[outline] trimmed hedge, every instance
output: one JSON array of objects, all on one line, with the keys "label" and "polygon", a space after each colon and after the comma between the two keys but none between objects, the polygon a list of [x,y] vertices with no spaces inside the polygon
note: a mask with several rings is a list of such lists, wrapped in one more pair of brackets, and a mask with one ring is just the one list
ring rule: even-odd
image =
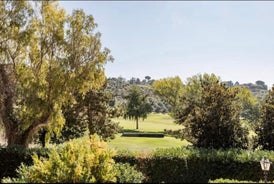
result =
[{"label": "trimmed hedge", "polygon": [[[232,179],[240,181],[252,181],[257,182],[263,179],[263,173],[261,170],[259,161],[265,156],[271,161],[274,161],[274,151],[254,151],[232,149],[224,151],[222,150],[200,149],[186,148],[172,148],[170,149],[159,149],[148,155],[141,155],[137,153],[120,151],[112,158],[118,163],[129,163],[131,166],[136,165],[136,169],[142,172],[145,177],[144,182],[151,183],[158,183],[162,182],[169,183],[205,183],[210,180],[213,181],[220,178]],[[29,165],[32,164],[31,154],[34,152],[41,156],[46,156],[48,149],[31,149],[25,150],[18,147],[14,147],[12,148],[0,148],[0,173],[1,179],[4,177],[16,177],[16,170],[21,163],[22,162]],[[274,179],[273,168],[274,166],[271,166],[268,176],[268,181],[273,181]]]},{"label": "trimmed hedge", "polygon": [[162,133],[148,133],[132,132],[125,132],[121,135],[124,137],[148,137],[159,138],[163,138],[164,136],[164,134]]},{"label": "trimmed hedge", "polygon": [[[263,173],[261,170],[259,162],[263,156],[270,158],[268,159],[274,161],[274,152],[266,151],[257,151],[253,152],[246,150],[230,150],[224,151],[220,150],[200,149],[172,148],[170,149],[159,149],[150,156],[146,157],[134,156],[132,154],[126,155],[119,155],[114,157],[114,160],[118,162],[129,163],[133,165],[137,165],[137,169],[141,171],[146,177],[145,182],[152,183],[206,183],[210,180],[214,180],[220,178],[224,178],[233,179],[241,181],[259,181],[263,179]],[[269,174],[268,179],[270,182],[274,179],[273,175]]]}]

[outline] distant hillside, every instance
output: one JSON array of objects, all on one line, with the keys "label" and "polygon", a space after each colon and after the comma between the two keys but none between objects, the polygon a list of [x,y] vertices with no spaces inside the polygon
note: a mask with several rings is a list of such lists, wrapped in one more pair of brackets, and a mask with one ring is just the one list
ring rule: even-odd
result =
[{"label": "distant hillside", "polygon": [[[161,113],[165,113],[169,111],[170,106],[161,99],[161,97],[153,93],[152,88],[152,84],[155,80],[150,77],[151,76],[147,76],[143,79],[136,78],[132,77],[130,80],[126,80],[126,79],[122,77],[114,78],[116,77],[108,78],[107,88],[106,89],[112,93],[114,97],[114,101],[112,105],[118,106],[122,107],[125,103],[125,97],[127,94],[128,89],[133,85],[137,85],[141,88],[144,93],[148,95],[148,99],[151,104],[153,108],[153,112]],[[264,98],[268,92],[268,87],[265,83],[265,82],[259,80],[255,82],[255,84],[251,83],[247,83],[239,84],[239,82],[225,81],[223,82],[228,86],[244,86],[248,88],[252,93],[252,94],[258,98],[259,102],[262,102]]]},{"label": "distant hillside", "polygon": [[152,90],[152,84],[154,80],[153,80],[148,76],[146,76],[145,79],[141,80],[138,78],[131,78],[130,80],[126,80],[126,79],[121,77],[115,78],[108,78],[107,90],[113,93],[114,99],[114,104],[112,105],[118,106],[122,106],[125,104],[126,100],[124,99],[127,94],[129,88],[133,85],[138,85],[144,93],[148,95],[148,99],[153,108],[153,112],[162,113],[167,113],[169,110],[169,105],[162,100],[160,96],[154,94]]},{"label": "distant hillside", "polygon": [[252,93],[252,94],[258,98],[259,102],[262,102],[265,96],[267,95],[268,91],[268,86],[264,83],[266,82],[262,81],[259,80],[254,83],[256,84],[252,83],[246,83],[240,84],[237,82],[233,83],[232,81],[225,81],[226,85],[229,86],[243,86],[249,89]]}]

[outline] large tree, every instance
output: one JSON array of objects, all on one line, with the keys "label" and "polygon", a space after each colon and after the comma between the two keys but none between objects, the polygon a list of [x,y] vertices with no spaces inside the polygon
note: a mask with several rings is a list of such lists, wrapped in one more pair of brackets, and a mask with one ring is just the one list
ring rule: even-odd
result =
[{"label": "large tree", "polygon": [[136,122],[136,129],[140,128],[139,127],[139,123],[138,125],[139,118],[142,118],[143,120],[148,117],[147,116],[152,110],[151,104],[147,102],[147,96],[143,94],[139,86],[133,85],[129,90],[129,92],[127,96],[126,95],[127,102],[124,114],[124,118],[127,119],[134,119]]},{"label": "large tree", "polygon": [[0,1],[0,8],[0,110],[1,123],[3,124],[8,145],[18,144],[28,147],[32,137],[37,131],[43,127],[48,127],[51,132],[59,133],[65,122],[62,110],[63,105],[69,103],[75,103],[74,93],[84,94],[93,89],[100,88],[105,79],[104,70],[104,64],[113,58],[109,55],[109,49],[101,49],[100,34],[94,32],[97,26],[94,22],[94,18],[90,15],[86,15],[82,10],[74,10],[71,15],[67,15],[64,10],[58,6],[58,2],[46,1]]},{"label": "large tree", "polygon": [[176,122],[184,125],[185,138],[189,140],[197,147],[213,148],[217,149],[222,148],[230,148],[234,147],[247,148],[247,132],[241,125],[240,121],[241,103],[238,97],[239,89],[226,87],[225,84],[221,83],[219,78],[212,74],[205,74],[203,75],[197,75],[189,79],[184,89],[184,93],[180,99],[180,103],[175,113]]},{"label": "large tree", "polygon": [[154,81],[152,85],[154,92],[163,98],[163,100],[169,104],[171,108],[171,115],[178,104],[181,94],[182,96],[183,87],[183,83],[179,77],[177,75],[176,77],[172,77],[161,79]]},{"label": "large tree", "polygon": [[262,146],[263,149],[272,150],[274,149],[274,87],[272,87],[265,99],[261,107],[261,113],[260,122],[257,127],[256,130],[256,132],[258,136],[258,144]]}]

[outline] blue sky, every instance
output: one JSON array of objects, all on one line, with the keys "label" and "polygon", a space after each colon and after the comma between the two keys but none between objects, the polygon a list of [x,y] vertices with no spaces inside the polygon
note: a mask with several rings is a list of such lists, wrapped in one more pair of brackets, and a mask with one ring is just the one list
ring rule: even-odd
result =
[{"label": "blue sky", "polygon": [[82,9],[88,14],[92,14],[98,26],[97,30],[102,34],[102,46],[110,49],[115,61],[106,65],[106,75],[109,77],[123,77],[129,79],[132,77],[137,77],[141,79],[148,75],[155,79],[178,76],[185,82],[187,78],[200,73],[213,73],[221,77],[222,81],[230,80],[242,83],[253,82],[260,80],[265,81],[269,88],[274,82],[274,2],[268,1],[261,2],[257,1],[163,1],[60,1],[61,7],[65,8],[67,13],[71,13],[72,9]]}]

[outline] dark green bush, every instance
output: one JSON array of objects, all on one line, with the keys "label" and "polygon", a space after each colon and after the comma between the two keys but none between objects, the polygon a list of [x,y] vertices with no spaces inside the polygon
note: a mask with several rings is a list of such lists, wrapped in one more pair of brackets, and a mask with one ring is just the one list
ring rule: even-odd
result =
[{"label": "dark green bush", "polygon": [[149,133],[133,132],[125,132],[121,135],[124,137],[150,137],[163,138],[164,136],[164,134],[162,133]]},{"label": "dark green bush", "polygon": [[49,150],[50,149],[42,148],[36,148],[26,149],[21,146],[13,146],[11,147],[0,147],[0,180],[4,177],[16,177],[17,174],[16,169],[22,164],[20,163],[25,163],[26,165],[30,165],[33,163],[32,160],[31,155],[32,157],[33,153],[37,153],[38,156],[41,156],[46,157]]},{"label": "dark green bush", "polygon": [[[263,156],[265,156],[273,161],[274,157],[273,151],[252,151],[236,149],[224,150],[198,149],[174,148],[169,149],[157,149],[151,156],[143,157],[129,153],[127,157],[126,154],[119,155],[114,158],[116,162],[130,163],[132,165],[136,164],[136,168],[142,172],[146,176],[144,182],[152,183],[159,183],[163,182],[168,183],[207,183],[210,179],[213,180],[220,178],[234,179],[241,181],[254,181],[256,182],[263,179],[263,173],[261,170],[259,162]],[[274,178],[274,176],[270,175],[268,178],[271,182]]]}]

